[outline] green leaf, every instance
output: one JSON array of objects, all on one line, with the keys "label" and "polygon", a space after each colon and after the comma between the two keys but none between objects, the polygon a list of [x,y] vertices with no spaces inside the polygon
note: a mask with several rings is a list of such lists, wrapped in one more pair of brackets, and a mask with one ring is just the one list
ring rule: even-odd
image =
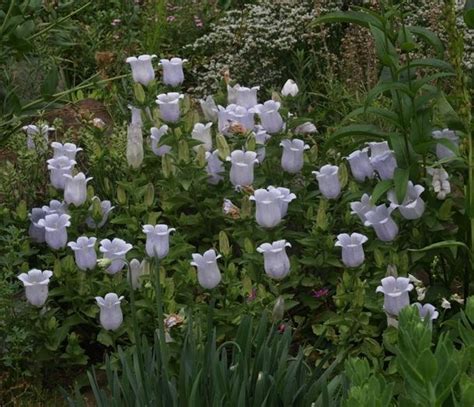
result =
[{"label": "green leaf", "polygon": [[354,110],[345,117],[344,121],[351,119],[359,115],[366,114],[372,114],[391,123],[392,124],[401,129],[404,127],[399,123],[397,114],[387,109],[370,106],[367,107],[361,107]]},{"label": "green leaf", "polygon": [[367,28],[371,25],[381,28],[383,27],[382,21],[378,18],[373,15],[363,12],[353,11],[348,11],[344,12],[340,11],[336,11],[324,15],[320,17],[315,20],[315,24],[332,23],[351,23],[359,25],[363,27]]},{"label": "green leaf", "polygon": [[444,48],[443,44],[437,35],[431,31],[423,27],[419,26],[410,26],[406,28],[413,34],[418,37],[425,42],[433,47],[437,54],[438,58],[443,58],[444,52]]},{"label": "green leaf", "polygon": [[47,74],[42,84],[41,89],[41,93],[44,97],[48,97],[53,95],[56,90],[57,86],[58,86],[59,78],[57,67],[52,67]]},{"label": "green leaf", "polygon": [[466,24],[470,29],[474,29],[474,0],[467,0],[464,9],[463,17]]},{"label": "green leaf", "polygon": [[390,134],[386,133],[379,129],[375,126],[367,124],[355,124],[353,125],[346,126],[337,130],[330,136],[328,140],[325,144],[326,150],[330,146],[334,144],[338,140],[346,137],[357,136],[364,136],[377,139],[385,139],[389,138]]},{"label": "green leaf", "polygon": [[371,24],[370,23],[369,28],[374,39],[377,57],[381,61],[383,65],[391,67],[397,69],[398,55],[392,43],[385,32],[380,28]]},{"label": "green leaf", "polygon": [[408,184],[409,176],[409,170],[402,168],[396,168],[394,175],[394,181],[396,197],[398,203],[401,204],[404,200],[406,193]]},{"label": "green leaf", "polygon": [[436,376],[438,369],[438,365],[436,359],[432,353],[429,349],[425,349],[418,358],[416,366],[417,369],[421,374],[426,382],[430,382]]},{"label": "green leaf", "polygon": [[423,252],[438,249],[445,248],[458,247],[462,247],[468,250],[469,253],[469,248],[465,243],[457,241],[451,240],[446,240],[444,241],[435,243],[424,247],[425,248],[419,249],[408,249],[409,251],[416,252]]},{"label": "green leaf", "polygon": [[393,181],[391,180],[383,180],[378,183],[373,190],[371,197],[371,200],[374,205],[376,204],[380,197],[393,187]]},{"label": "green leaf", "polygon": [[455,72],[451,64],[441,59],[435,58],[422,58],[420,59],[415,59],[411,60],[409,65],[403,65],[398,71],[399,74],[409,69],[416,68],[430,68],[448,72]]},{"label": "green leaf", "polygon": [[379,95],[387,91],[401,91],[409,96],[413,96],[413,95],[408,85],[403,83],[397,82],[380,82],[373,88],[368,93],[364,104],[367,108]]}]

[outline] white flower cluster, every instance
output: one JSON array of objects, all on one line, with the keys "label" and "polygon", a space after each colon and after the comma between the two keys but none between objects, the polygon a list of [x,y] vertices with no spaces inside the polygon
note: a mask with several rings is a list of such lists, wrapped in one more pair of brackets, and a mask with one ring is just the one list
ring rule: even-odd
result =
[{"label": "white flower cluster", "polygon": [[212,25],[209,33],[199,38],[192,44],[185,48],[184,53],[203,56],[202,65],[196,66],[191,73],[200,85],[194,90],[198,94],[207,94],[216,92],[219,82],[220,74],[226,67],[230,67],[232,76],[235,80],[252,84],[257,84],[270,88],[277,83],[281,83],[286,74],[281,63],[282,58],[311,36],[312,30],[309,24],[316,15],[309,1],[301,1],[297,4],[290,0],[284,0],[276,2],[269,0],[263,0],[255,4],[246,5],[242,10],[228,11],[216,24]]}]

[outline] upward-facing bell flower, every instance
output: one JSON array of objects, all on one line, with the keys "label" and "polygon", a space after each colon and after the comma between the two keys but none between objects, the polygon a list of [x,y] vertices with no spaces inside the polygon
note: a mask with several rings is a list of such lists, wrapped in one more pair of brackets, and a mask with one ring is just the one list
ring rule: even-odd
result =
[{"label": "upward-facing bell flower", "polygon": [[161,59],[160,64],[163,68],[163,80],[162,78],[164,84],[170,86],[177,86],[183,83],[184,79],[183,64],[188,60],[174,57],[170,59]]},{"label": "upward-facing bell flower", "polygon": [[53,214],[49,215],[46,215],[45,218],[38,221],[38,225],[45,229],[45,240],[49,247],[56,250],[65,247],[67,243],[68,238],[67,233],[67,227],[71,226],[70,220],[70,216],[66,214],[59,215],[57,214]]},{"label": "upward-facing bell flower", "polygon": [[371,159],[383,154],[389,151],[391,151],[389,145],[387,141],[382,141],[384,142],[371,142],[367,143],[369,147],[370,151],[370,157]]},{"label": "upward-facing bell flower", "polygon": [[288,79],[285,83],[281,91],[281,94],[286,97],[286,96],[290,96],[290,95],[294,97],[298,94],[299,90],[299,89],[295,81],[291,79]]},{"label": "upward-facing bell flower", "polygon": [[164,224],[159,224],[155,226],[151,225],[143,225],[143,231],[146,235],[146,252],[148,256],[153,257],[160,259],[164,258],[168,254],[169,250],[169,234],[177,229],[171,228]]},{"label": "upward-facing bell flower", "polygon": [[270,277],[277,280],[283,279],[285,277],[290,273],[290,262],[286,251],[286,247],[291,247],[291,244],[285,240],[280,240],[272,243],[262,243],[257,249],[258,252],[263,254],[264,258],[264,269],[266,274]]},{"label": "upward-facing bell flower", "polygon": [[92,201],[97,200],[100,202],[100,208],[101,218],[97,223],[94,219],[92,212],[93,212],[94,206],[92,205],[88,208],[90,215],[86,219],[86,223],[88,227],[92,229],[96,228],[100,228],[104,226],[108,219],[109,214],[115,207],[110,204],[112,203],[108,200],[99,201],[101,200],[96,196],[92,197]]},{"label": "upward-facing bell flower", "polygon": [[304,151],[310,148],[302,140],[298,139],[288,140],[290,139],[285,139],[281,141],[280,146],[283,147],[283,151],[281,159],[281,165],[283,170],[291,174],[294,174],[298,172],[303,168],[304,162]]},{"label": "upward-facing bell flower", "polygon": [[132,76],[134,81],[143,85],[146,86],[155,79],[155,73],[152,65],[152,61],[157,55],[145,55],[147,54],[137,57],[129,57],[126,59],[126,63],[130,64],[132,71]]},{"label": "upward-facing bell flower", "polygon": [[42,271],[37,269],[33,269],[26,273],[22,273],[17,277],[23,283],[25,290],[25,294],[28,301],[32,306],[40,307],[44,305],[47,299],[48,295],[48,285],[53,274],[51,270],[46,270]]},{"label": "upward-facing bell flower", "polygon": [[66,179],[64,191],[64,198],[65,202],[69,204],[73,204],[77,207],[81,205],[86,202],[87,196],[87,182],[93,179],[90,177],[88,178],[81,172],[74,176],[67,174],[63,174]]},{"label": "upward-facing bell flower", "polygon": [[197,267],[197,273],[198,281],[201,286],[206,289],[213,289],[220,283],[221,279],[221,274],[218,267],[217,261],[222,255],[216,255],[215,249],[210,249],[202,255],[197,253],[193,253],[192,256],[193,260],[190,264],[193,266]]},{"label": "upward-facing bell flower", "polygon": [[337,235],[337,240],[335,244],[336,247],[342,247],[342,261],[346,267],[358,267],[364,262],[365,258],[364,251],[362,245],[368,241],[368,238],[364,235],[357,233],[353,233],[350,235],[346,233]]},{"label": "upward-facing bell flower", "polygon": [[316,127],[313,123],[309,122],[305,122],[305,123],[299,125],[294,129],[294,133],[297,134],[308,134],[317,133],[318,131]]},{"label": "upward-facing bell flower", "polygon": [[184,98],[184,95],[176,92],[170,92],[158,95],[156,101],[159,107],[161,118],[166,122],[175,123],[179,121],[180,117],[180,106],[179,101]]},{"label": "upward-facing bell flower", "polygon": [[425,189],[422,185],[414,185],[413,182],[409,181],[408,184],[405,197],[402,203],[399,204],[394,190],[389,191],[387,195],[392,207],[397,208],[405,219],[412,220],[420,218],[423,214],[425,209],[425,204],[421,197],[421,195]]},{"label": "upward-facing bell flower", "polygon": [[278,225],[282,219],[282,201],[283,195],[277,188],[268,190],[264,189],[257,189],[249,199],[256,202],[256,220],[259,225],[264,228],[272,228]]},{"label": "upward-facing bell flower", "polygon": [[41,243],[45,242],[45,231],[44,227],[39,226],[38,222],[45,217],[47,213],[41,208],[32,208],[30,215],[29,213],[30,223],[31,221],[29,228],[28,233],[30,237],[33,241],[37,243]]},{"label": "upward-facing bell flower", "polygon": [[386,242],[394,240],[398,233],[398,227],[392,218],[391,214],[394,209],[393,207],[388,207],[382,203],[374,209],[366,213],[365,216],[366,217],[365,226],[372,226],[374,229],[378,238],[381,240]]},{"label": "upward-facing bell flower", "polygon": [[254,179],[254,166],[258,161],[256,158],[256,153],[252,151],[245,152],[241,150],[236,150],[232,152],[230,157],[227,157],[227,161],[231,161],[230,178],[231,183],[235,186],[247,186],[252,184]]},{"label": "upward-facing bell flower", "polygon": [[123,296],[119,297],[116,293],[107,293],[104,298],[100,297],[95,297],[96,302],[100,309],[100,322],[102,326],[105,330],[110,330],[114,331],[118,329],[122,324],[123,320],[123,314],[121,308],[121,301],[124,297]]},{"label": "upward-facing bell flower", "polygon": [[372,179],[374,175],[374,170],[370,161],[368,154],[368,147],[361,150],[357,150],[353,152],[346,158],[349,163],[351,170],[352,174],[357,181],[362,182],[367,178]]},{"label": "upward-facing bell flower", "polygon": [[144,157],[143,142],[143,138],[142,127],[138,125],[130,124],[127,128],[127,139],[126,156],[129,166],[136,169],[139,168],[143,161]]},{"label": "upward-facing bell flower", "polygon": [[327,164],[320,168],[320,171],[313,171],[312,174],[314,174],[318,182],[320,192],[328,199],[335,199],[339,196],[341,192],[341,188],[338,174],[339,172],[339,167]]},{"label": "upward-facing bell flower", "polygon": [[[195,123],[194,127],[192,131],[192,138],[201,142],[202,142],[201,146],[203,146],[206,151],[212,151],[212,141],[211,128],[213,123],[210,122],[206,124],[199,123]],[[197,152],[200,146],[195,146],[194,149]]]},{"label": "upward-facing bell flower", "polygon": [[356,214],[364,224],[367,219],[366,214],[370,211],[374,210],[377,207],[371,202],[371,198],[368,194],[364,193],[362,196],[360,201],[351,202],[350,204],[351,210],[351,214]]},{"label": "upward-facing bell flower", "polygon": [[208,183],[215,185],[224,179],[222,175],[225,171],[224,165],[220,159],[218,150],[214,150],[213,152],[206,152],[205,157],[207,162],[206,171],[208,175]]},{"label": "upward-facing bell flower", "polygon": [[95,248],[96,238],[92,237],[80,236],[76,242],[69,242],[68,245],[74,252],[75,262],[78,268],[82,270],[92,270],[96,267],[97,257]]},{"label": "upward-facing bell flower", "polygon": [[167,125],[163,125],[159,128],[155,127],[150,128],[151,136],[150,135],[151,143],[151,147],[154,154],[158,156],[162,156],[169,153],[171,150],[171,146],[165,145],[158,146],[162,137],[168,132],[169,128]]},{"label": "upward-facing bell flower", "polygon": [[218,118],[217,114],[218,110],[217,106],[212,96],[210,95],[205,98],[206,99],[201,99],[199,100],[202,111],[204,115],[204,117],[207,121],[216,122]]},{"label": "upward-facing bell flower", "polygon": [[[49,126],[48,124],[44,124],[39,126],[31,124],[22,127],[22,130],[26,132],[27,136],[27,148],[31,150],[37,149],[35,139],[40,140],[42,145],[38,147],[38,150],[45,150],[47,146],[49,138],[49,132],[55,130],[54,128]],[[40,139],[42,135],[42,140]]]},{"label": "upward-facing bell flower", "polygon": [[[453,144],[456,149],[459,145],[459,138],[453,130],[447,129],[433,131],[431,136],[435,139],[440,140],[445,140]],[[456,153],[445,145],[441,143],[437,143],[436,148],[436,153],[438,160],[450,158],[456,156]]]},{"label": "upward-facing bell flower", "polygon": [[54,200],[54,199],[49,202],[49,205],[45,205],[41,208],[45,211],[46,215],[55,214],[61,215],[64,214],[68,214],[68,205],[66,202],[62,201]]},{"label": "upward-facing bell flower", "polygon": [[280,132],[284,128],[284,123],[279,111],[281,104],[278,102],[272,100],[268,100],[263,104],[257,104],[254,108],[255,112],[259,115],[261,123],[263,127],[268,133],[272,134]]},{"label": "upward-facing bell flower", "polygon": [[63,156],[64,156],[72,160],[76,160],[75,159],[77,152],[82,151],[82,148],[76,146],[75,144],[71,143],[64,143],[64,144],[57,142],[53,142],[52,141],[51,146],[53,149],[53,158],[57,158]]},{"label": "upward-facing bell flower", "polygon": [[271,137],[261,125],[256,125],[255,128],[254,133],[255,141],[258,147],[256,153],[257,151],[257,160],[258,160],[260,164],[264,161],[266,154],[265,145],[266,143]]},{"label": "upward-facing bell flower", "polygon": [[253,109],[248,109],[242,106],[234,104],[230,104],[225,108],[221,106],[218,106],[218,128],[221,133],[225,135],[231,135],[231,126],[236,124],[240,124],[244,127],[245,131],[251,131],[255,127],[254,118],[254,113]]},{"label": "upward-facing bell flower", "polygon": [[108,259],[112,262],[106,270],[110,274],[115,274],[121,270],[125,264],[125,257],[127,252],[131,250],[133,246],[123,240],[115,237],[112,241],[105,239],[101,240],[99,249],[103,254],[104,259]]},{"label": "upward-facing bell flower", "polygon": [[[227,103],[234,103],[245,108],[249,109],[253,107],[258,104],[257,97],[257,92],[260,88],[259,86],[255,86],[251,88],[241,86],[238,84],[233,87],[233,90],[235,99],[231,98],[231,99],[236,101]],[[228,89],[230,88],[228,85]]]},{"label": "upward-facing bell flower", "polygon": [[289,190],[288,188],[280,187],[274,188],[276,187],[270,186],[266,189],[269,191],[273,189],[279,190],[280,194],[280,202],[281,216],[282,218],[286,216],[288,208],[289,203],[295,199],[296,199],[296,195]]},{"label": "upward-facing bell flower", "polygon": [[140,281],[140,277],[148,272],[147,268],[148,264],[146,260],[140,261],[136,259],[132,259],[129,264],[129,270],[127,274],[127,280],[129,283],[131,279],[131,285],[133,289],[141,288],[142,282]]},{"label": "upward-facing bell flower", "polygon": [[65,175],[71,175],[73,169],[76,163],[76,161],[70,159],[64,156],[60,156],[60,157],[47,160],[48,166],[49,171],[50,169],[50,181],[53,187],[57,189],[63,190],[65,186],[66,180]]},{"label": "upward-facing bell flower", "polygon": [[371,155],[370,162],[378,174],[381,180],[386,180],[393,179],[395,170],[397,168],[397,164],[395,156],[392,150],[388,150],[381,154],[377,154],[376,156]]},{"label": "upward-facing bell flower", "polygon": [[384,294],[384,311],[393,316],[398,316],[401,310],[402,309],[410,304],[409,293],[414,287],[410,282],[409,278],[401,277],[396,278],[392,276],[381,279],[381,285],[377,287],[376,292],[380,292]]},{"label": "upward-facing bell flower", "polygon": [[439,314],[439,313],[433,305],[428,303],[423,305],[418,302],[417,302],[413,304],[418,310],[420,317],[423,321],[428,321],[430,327],[432,326],[432,322],[433,320],[438,318]]}]

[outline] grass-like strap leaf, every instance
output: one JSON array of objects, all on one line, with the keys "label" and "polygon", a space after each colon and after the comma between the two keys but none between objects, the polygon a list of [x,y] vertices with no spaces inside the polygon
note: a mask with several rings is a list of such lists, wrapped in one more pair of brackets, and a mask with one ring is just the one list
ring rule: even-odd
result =
[{"label": "grass-like strap leaf", "polygon": [[378,183],[373,190],[371,197],[372,204],[376,204],[380,197],[386,193],[387,191],[393,187],[393,181],[391,180],[383,180]]},{"label": "grass-like strap leaf", "polygon": [[413,34],[418,37],[425,42],[433,47],[437,54],[438,58],[443,58],[444,52],[444,48],[443,44],[437,35],[428,29],[420,26],[408,26],[407,29]]},{"label": "grass-like strap leaf", "polygon": [[409,251],[416,252],[424,252],[438,249],[456,247],[462,247],[466,249],[469,253],[469,248],[465,243],[453,240],[444,240],[446,241],[437,242],[420,249],[408,249]]},{"label": "grass-like strap leaf", "polygon": [[371,138],[380,139],[384,140],[389,138],[390,134],[384,132],[375,126],[367,124],[354,124],[347,126],[343,127],[337,130],[330,136],[328,140],[325,144],[325,149],[327,149],[331,146],[337,141],[346,137],[359,136],[370,136]]},{"label": "grass-like strap leaf", "polygon": [[379,95],[384,93],[388,91],[400,91],[410,96],[414,96],[408,85],[403,83],[397,82],[383,82],[376,85],[367,95],[364,105],[367,108]]},{"label": "grass-like strap leaf", "polygon": [[359,25],[368,29],[371,24],[379,28],[383,27],[381,20],[373,15],[364,12],[352,11],[348,11],[344,12],[340,11],[336,11],[324,15],[320,17],[315,20],[315,24],[334,23],[351,23]]},{"label": "grass-like strap leaf", "polygon": [[408,169],[400,168],[395,168],[394,179],[395,190],[397,202],[401,204],[405,197],[408,185],[409,173]]}]

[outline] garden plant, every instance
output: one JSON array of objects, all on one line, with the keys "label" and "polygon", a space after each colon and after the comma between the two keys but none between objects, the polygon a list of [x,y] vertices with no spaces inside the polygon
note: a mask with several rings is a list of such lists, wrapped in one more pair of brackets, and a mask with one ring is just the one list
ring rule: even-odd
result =
[{"label": "garden plant", "polygon": [[[439,1],[443,21],[426,23],[407,1],[340,2],[326,1],[179,1],[45,2],[12,0],[0,5],[0,53],[5,68],[0,86],[0,271],[0,405],[139,406],[474,406],[474,146],[472,128],[472,54],[474,3],[469,0],[461,7],[453,0]],[[38,78],[29,86],[23,82],[34,74]]]}]

